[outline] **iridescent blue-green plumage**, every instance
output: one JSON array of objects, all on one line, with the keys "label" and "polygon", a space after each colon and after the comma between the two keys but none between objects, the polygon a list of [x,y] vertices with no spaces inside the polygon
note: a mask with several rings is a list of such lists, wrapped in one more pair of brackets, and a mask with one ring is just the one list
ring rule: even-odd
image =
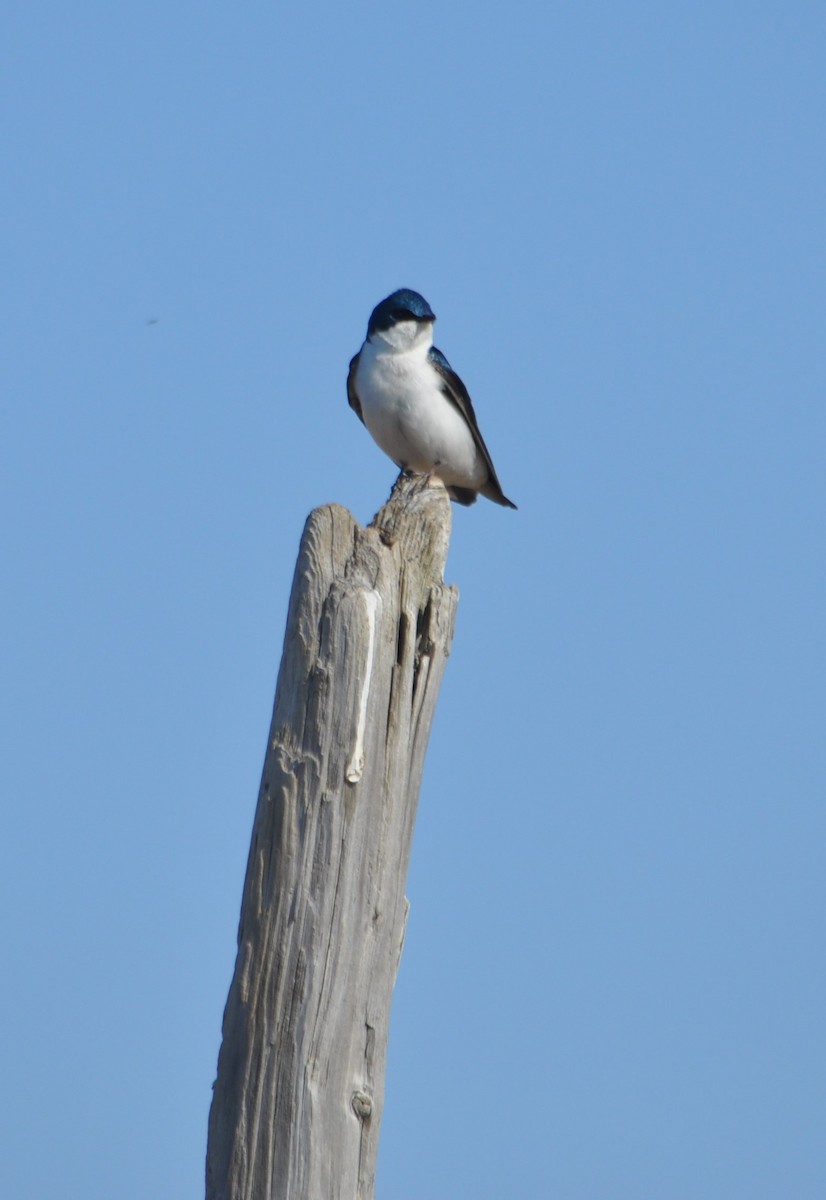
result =
[{"label": "iridescent blue-green plumage", "polygon": [[374,309],[369,320],[367,334],[368,340],[374,333],[386,330],[399,321],[412,320],[419,322],[435,321],[436,318],[427,301],[418,293],[411,289],[403,288],[396,291],[379,303]]}]

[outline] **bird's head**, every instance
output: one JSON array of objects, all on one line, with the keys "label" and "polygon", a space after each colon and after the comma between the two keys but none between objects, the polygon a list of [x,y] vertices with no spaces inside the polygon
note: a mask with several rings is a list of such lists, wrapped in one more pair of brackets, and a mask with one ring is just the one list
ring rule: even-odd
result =
[{"label": "bird's head", "polygon": [[403,288],[397,290],[380,302],[373,310],[368,325],[367,335],[369,339],[375,334],[385,333],[402,323],[411,322],[418,326],[432,325],[436,318],[430,306],[423,296],[411,289]]}]

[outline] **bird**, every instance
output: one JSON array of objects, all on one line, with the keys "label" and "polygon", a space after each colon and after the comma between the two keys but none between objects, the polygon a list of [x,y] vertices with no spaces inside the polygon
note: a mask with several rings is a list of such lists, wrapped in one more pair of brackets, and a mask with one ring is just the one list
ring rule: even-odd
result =
[{"label": "bird", "polygon": [[516,505],[504,495],[479,427],[468,390],[443,353],[433,345],[434,312],[421,294],[409,288],[399,288],[376,305],[370,317],[364,343],[350,362],[347,383],[348,402],[378,445],[405,474],[440,478],[453,501],[469,507],[481,495],[500,505],[514,509]]}]

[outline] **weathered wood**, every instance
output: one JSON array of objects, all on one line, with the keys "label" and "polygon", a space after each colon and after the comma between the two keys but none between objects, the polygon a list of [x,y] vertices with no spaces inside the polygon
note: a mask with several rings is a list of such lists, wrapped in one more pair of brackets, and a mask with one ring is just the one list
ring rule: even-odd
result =
[{"label": "weathered wood", "polygon": [[400,478],[389,500],[368,529],[361,529],[349,512],[335,505],[315,510],[307,520],[296,566],[280,673],[244,888],[235,971],[224,1015],[223,1038],[209,1122],[206,1200],[370,1200],[373,1195],[390,1006],[404,935],[407,907],[404,890],[424,755],[441,678],[452,637],[458,592],[442,582],[450,529],[450,505],[443,487]]}]

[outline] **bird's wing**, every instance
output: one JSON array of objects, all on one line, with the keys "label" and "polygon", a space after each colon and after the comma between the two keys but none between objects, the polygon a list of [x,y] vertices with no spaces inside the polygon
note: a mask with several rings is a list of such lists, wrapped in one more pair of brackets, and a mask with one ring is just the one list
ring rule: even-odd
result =
[{"label": "bird's wing", "polygon": [[443,392],[464,418],[473,436],[475,442],[486,463],[491,480],[497,489],[501,490],[491,458],[479,428],[470,396],[463,382],[450,365],[444,354],[435,347],[430,347],[429,360],[441,378]]},{"label": "bird's wing", "polygon": [[361,405],[356,392],[355,385],[355,376],[360,355],[360,351],[350,360],[347,382],[347,393],[349,405],[353,409],[360,420],[364,423]]}]

